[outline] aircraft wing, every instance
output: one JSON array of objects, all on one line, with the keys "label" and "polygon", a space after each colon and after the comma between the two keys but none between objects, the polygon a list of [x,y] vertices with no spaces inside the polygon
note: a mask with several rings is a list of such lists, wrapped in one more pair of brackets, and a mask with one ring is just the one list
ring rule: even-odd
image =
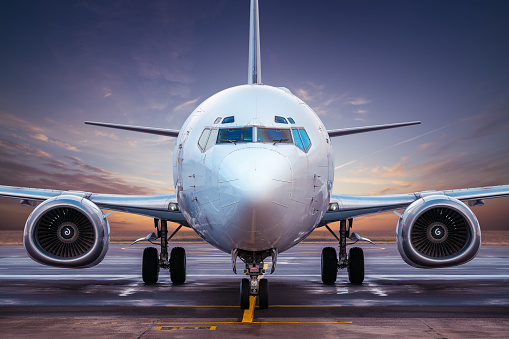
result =
[{"label": "aircraft wing", "polygon": [[330,201],[329,209],[322,219],[319,225],[324,225],[333,222],[370,214],[397,210],[406,208],[413,202],[423,197],[433,195],[443,195],[451,197],[467,203],[470,206],[479,206],[484,204],[484,200],[488,199],[504,197],[509,197],[509,185],[495,186],[439,191],[428,191],[405,194],[383,195],[332,195]]},{"label": "aircraft wing", "polygon": [[177,223],[187,226],[187,223],[183,215],[178,209],[174,210],[177,205],[176,195],[129,195],[107,194],[101,194],[78,191],[63,191],[20,187],[4,186],[0,186],[0,197],[18,199],[20,200],[22,205],[29,206],[34,206],[39,202],[61,195],[68,195],[79,196],[92,202],[102,209],[117,211],[141,215]]}]

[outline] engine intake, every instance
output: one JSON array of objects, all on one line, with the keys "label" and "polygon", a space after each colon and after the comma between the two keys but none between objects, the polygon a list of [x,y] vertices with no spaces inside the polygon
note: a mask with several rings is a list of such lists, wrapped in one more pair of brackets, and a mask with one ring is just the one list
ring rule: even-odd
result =
[{"label": "engine intake", "polygon": [[79,268],[96,266],[104,257],[109,246],[109,225],[107,219],[99,208],[90,201],[79,196],[67,195],[62,195],[47,200],[39,205],[31,214],[26,223],[24,235],[24,242],[25,248],[30,257],[36,261],[49,266]]},{"label": "engine intake", "polygon": [[404,212],[398,223],[397,232],[398,249],[403,259],[411,266],[423,268],[431,268],[455,266],[468,262],[476,256],[481,243],[481,233],[479,224],[474,214],[467,206],[457,199],[441,195],[432,195],[418,200],[411,204]]}]

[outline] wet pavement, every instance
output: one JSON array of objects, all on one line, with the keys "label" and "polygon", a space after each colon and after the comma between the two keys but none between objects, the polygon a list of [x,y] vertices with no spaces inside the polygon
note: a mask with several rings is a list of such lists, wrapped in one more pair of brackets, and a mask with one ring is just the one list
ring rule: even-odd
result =
[{"label": "wet pavement", "polygon": [[[22,246],[0,246],[0,328],[4,331],[2,337],[51,337],[54,332],[72,330],[75,336],[133,337],[194,336],[221,337],[225,335],[259,336],[280,334],[286,336],[354,337],[375,334],[432,338],[459,337],[506,337],[509,327],[509,246],[483,246],[475,260],[459,267],[427,270],[410,267],[400,258],[395,245],[363,245],[366,261],[366,278],[362,285],[349,285],[346,270],[340,271],[335,285],[324,285],[320,278],[320,254],[322,248],[333,244],[301,244],[279,255],[276,273],[266,275],[269,281],[270,308],[266,310],[255,309],[249,314],[239,308],[239,284],[244,275],[232,273],[230,255],[223,253],[204,243],[177,244],[187,250],[187,282],[182,285],[172,285],[168,272],[162,271],[157,285],[144,285],[141,276],[141,257],[144,245],[112,245],[104,261],[96,267],[87,269],[62,269],[43,266],[29,259]],[[238,272],[244,271],[238,262]]]}]

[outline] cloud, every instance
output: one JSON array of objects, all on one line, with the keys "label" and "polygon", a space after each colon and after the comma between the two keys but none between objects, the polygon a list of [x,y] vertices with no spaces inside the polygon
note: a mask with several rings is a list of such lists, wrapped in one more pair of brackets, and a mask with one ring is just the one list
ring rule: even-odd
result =
[{"label": "cloud", "polygon": [[368,113],[370,111],[363,109],[359,109],[352,112],[358,114],[359,114],[363,115]]},{"label": "cloud", "polygon": [[31,123],[17,117],[17,116],[4,112],[0,112],[0,120],[2,123],[2,128],[12,129],[26,131],[35,132],[39,132],[43,129],[37,126],[36,126]]},{"label": "cloud", "polygon": [[344,95],[331,94],[326,91],[325,85],[318,85],[312,82],[306,82],[305,87],[301,87],[291,90],[296,96],[304,101],[319,115],[327,115],[331,110],[338,111],[337,105],[332,105],[342,100],[346,96]]},{"label": "cloud", "polygon": [[195,99],[187,101],[177,106],[172,110],[177,113],[180,112],[185,112],[190,113],[195,109],[197,105],[196,104],[200,98],[195,98]]},{"label": "cloud", "polygon": [[104,95],[102,96],[105,98],[110,97],[112,94],[112,90],[109,88],[103,88]]},{"label": "cloud", "polygon": [[359,105],[365,105],[371,102],[372,102],[372,100],[364,99],[366,98],[356,97],[358,98],[354,98],[346,102],[347,104],[352,105],[358,106]]},{"label": "cloud", "polygon": [[107,133],[99,131],[95,131],[95,135],[97,136],[101,136],[109,138],[115,140],[120,140],[120,138],[116,135],[113,133]]},{"label": "cloud", "polygon": [[0,149],[4,150],[6,155],[12,154],[15,152],[19,154],[20,152],[22,156],[31,156],[49,158],[53,158],[54,156],[47,152],[37,149],[32,148],[29,146],[17,143],[12,142],[4,139],[0,139]]},{"label": "cloud", "polygon": [[101,193],[132,194],[156,194],[156,190],[134,184],[123,178],[119,178],[115,173],[83,163],[79,157],[63,157],[69,162],[56,159],[51,155],[41,151],[32,149],[27,146],[10,142],[0,139],[0,180],[0,184],[16,186],[45,188],[67,190],[80,190]]},{"label": "cloud", "polygon": [[53,144],[65,149],[76,152],[80,152],[80,150],[74,146],[71,145],[57,140],[53,140],[43,134],[37,134],[33,135],[29,135],[34,139]]},{"label": "cloud", "polygon": [[492,113],[484,112],[478,115],[465,118],[460,122],[469,122],[473,123],[475,127],[472,133],[464,136],[464,139],[474,139],[492,135],[497,133],[509,131],[509,116],[508,112],[501,111],[497,111]]}]

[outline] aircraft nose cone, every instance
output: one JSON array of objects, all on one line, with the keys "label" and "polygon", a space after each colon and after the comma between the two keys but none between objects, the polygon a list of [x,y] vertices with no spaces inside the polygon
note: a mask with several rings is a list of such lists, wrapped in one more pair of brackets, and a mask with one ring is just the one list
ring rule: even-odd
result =
[{"label": "aircraft nose cone", "polygon": [[223,159],[218,171],[220,201],[224,214],[223,219],[230,231],[232,237],[237,233],[248,232],[260,239],[269,237],[270,229],[280,223],[286,214],[292,188],[292,170],[289,160],[284,156],[275,150],[260,148],[250,148],[248,149],[240,149],[232,152]]}]

